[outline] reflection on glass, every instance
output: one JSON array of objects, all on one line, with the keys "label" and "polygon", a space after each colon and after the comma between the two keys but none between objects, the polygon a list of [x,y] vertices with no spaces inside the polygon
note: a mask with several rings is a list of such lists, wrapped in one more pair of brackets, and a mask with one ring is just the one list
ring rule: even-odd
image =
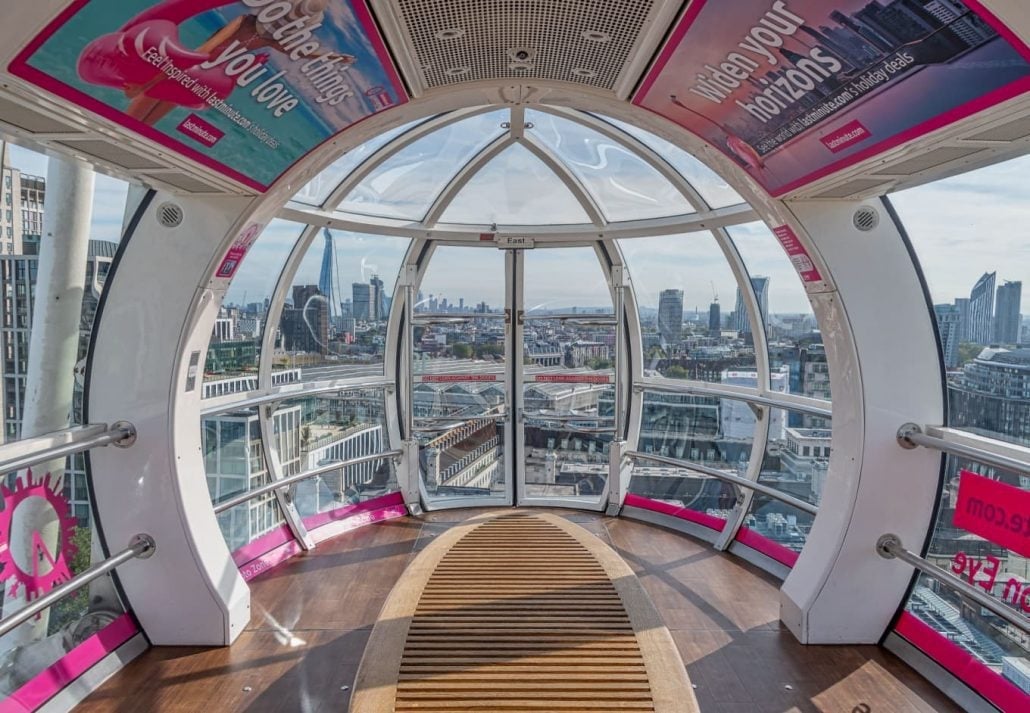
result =
[{"label": "reflection on glass", "polygon": [[317,381],[382,374],[387,327],[395,281],[409,243],[407,239],[365,235],[325,229],[311,244],[296,273],[280,319],[273,361],[273,372],[280,372],[282,380]]},{"label": "reflection on glass", "polygon": [[311,205],[322,205],[330,195],[349,174],[370,156],[397,136],[421,123],[421,119],[380,134],[351,150],[321,172],[292,197],[294,201]]},{"label": "reflection on glass", "polygon": [[[775,237],[762,222],[728,228],[730,235],[746,266],[762,312],[768,344],[770,364],[773,371],[773,389],[830,401],[829,371],[821,334],[809,300],[797,272]],[[817,418],[791,415],[791,425],[827,426]],[[777,389],[777,372],[786,374],[785,388]],[[738,290],[737,304],[742,306],[742,297]]]},{"label": "reflection on glass", "polygon": [[[279,276],[289,254],[304,229],[301,224],[275,219],[268,225],[251,248],[233,278],[216,320],[204,365],[204,381],[203,398],[209,398],[231,393],[241,393],[258,389],[257,372],[262,340],[270,301]],[[296,373],[278,373],[274,378],[277,384],[296,380]]]},{"label": "reflection on glass", "polygon": [[[1000,602],[1026,617],[1030,615],[1030,593],[1030,559],[993,542],[956,526],[955,519],[960,471],[966,469],[983,474],[1024,491],[1030,489],[1030,478],[1013,475],[948,455],[945,468],[946,476],[937,523],[926,557],[932,563],[973,581]],[[977,606],[926,576],[920,576],[907,605],[907,610],[996,672],[1010,680],[1020,681],[1019,663],[1030,658],[1030,637],[986,609]]]},{"label": "reflection on glass", "polygon": [[744,203],[743,198],[719,176],[693,156],[665,140],[638,127],[607,117],[601,117],[639,140],[667,160],[698,192],[710,207],[719,208]]},{"label": "reflection on glass", "polygon": [[440,222],[491,225],[589,224],[590,220],[586,212],[569,189],[545,164],[522,145],[515,144],[502,152],[481,169],[458,194],[441,216]]},{"label": "reflection on glass", "polygon": [[[598,501],[607,482],[610,444],[614,436],[615,327],[611,293],[596,253],[588,247],[530,251],[525,254],[525,300],[523,360],[525,367],[523,400],[526,453],[524,498],[570,497]],[[566,279],[568,275],[576,275],[575,281]]]},{"label": "reflection on glass", "polygon": [[625,147],[584,126],[563,118],[539,111],[527,110],[526,119],[533,127],[528,133],[552,151],[586,187],[609,222],[654,218],[693,213],[693,208],[665,177]]},{"label": "reflection on glass", "polygon": [[433,202],[455,174],[483,148],[503,133],[501,126],[510,112],[502,110],[477,115],[446,126],[416,141],[385,161],[348,194],[339,206],[342,210],[369,215],[420,221],[424,218]]},{"label": "reflection on glass", "polygon": [[421,282],[416,299],[413,362],[416,379],[413,394],[416,435],[420,444],[420,471],[424,487],[430,498],[506,497],[504,422],[497,418],[506,414],[505,376],[506,327],[504,310],[505,268],[504,254],[496,249],[444,246],[435,250]]},{"label": "reflection on glass", "polygon": [[[622,240],[619,245],[634,280],[642,331],[645,375],[713,382],[729,381],[731,374],[754,371],[756,365],[753,337],[734,274],[712,233],[693,233],[684,235]],[[735,293],[738,301],[731,302]]]},{"label": "reflection on glass", "polygon": [[[644,391],[641,430],[637,450],[715,468],[740,477],[746,476],[756,421],[748,405],[741,401],[685,394]],[[692,471],[641,460],[634,467],[629,491],[640,496],[673,504],[715,518],[725,520],[735,503],[737,495],[735,488],[727,483]]]},{"label": "reflection on glass", "polygon": [[[202,444],[208,488],[213,504],[217,504],[245,492],[265,485],[271,481],[260,431],[259,417],[255,407],[202,418]],[[284,522],[274,493],[267,493],[219,514],[218,522],[229,549],[234,552],[280,526]],[[277,425],[298,418],[292,411],[280,408],[275,411],[273,418]],[[280,453],[290,453],[292,443],[285,433],[277,437]]]},{"label": "reflection on glass", "polygon": [[[773,409],[770,413],[770,430],[759,481],[796,498],[816,505],[820,503],[826,480],[831,450],[832,433],[828,427],[814,427],[792,426],[793,414],[781,409]],[[806,541],[815,517],[762,494],[756,494],[743,526],[767,538],[799,553]]]},{"label": "reflection on glass", "polygon": [[[285,477],[338,463],[391,450],[385,416],[385,391],[381,388],[356,388],[290,400],[279,407],[275,427],[276,437],[283,446],[280,453]],[[351,506],[397,490],[396,474],[391,460],[385,459],[340,468],[302,481],[292,487],[293,500],[307,527],[316,527],[328,521],[332,513],[345,512]]]}]

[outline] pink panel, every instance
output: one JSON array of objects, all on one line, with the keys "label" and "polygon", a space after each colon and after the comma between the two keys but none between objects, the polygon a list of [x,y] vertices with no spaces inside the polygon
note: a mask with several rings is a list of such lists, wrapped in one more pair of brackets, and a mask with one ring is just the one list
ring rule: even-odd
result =
[{"label": "pink panel", "polygon": [[127,613],[120,616],[102,630],[74,648],[58,661],[43,671],[20,688],[12,695],[0,702],[0,713],[24,713],[36,710],[65,687],[139,632],[137,625],[131,616]]},{"label": "pink panel", "polygon": [[741,527],[737,535],[736,541],[753,549],[788,567],[793,567],[799,557],[798,553],[746,527]]},{"label": "pink panel", "polygon": [[726,523],[724,519],[672,504],[658,501],[632,494],[627,494],[624,505],[660,513],[695,523],[720,532]]},{"label": "pink panel", "polygon": [[907,640],[965,684],[1003,711],[1013,713],[1030,710],[1030,697],[1014,684],[978,660],[971,654],[933,629],[917,616],[907,611],[902,613],[895,628],[895,632]]}]

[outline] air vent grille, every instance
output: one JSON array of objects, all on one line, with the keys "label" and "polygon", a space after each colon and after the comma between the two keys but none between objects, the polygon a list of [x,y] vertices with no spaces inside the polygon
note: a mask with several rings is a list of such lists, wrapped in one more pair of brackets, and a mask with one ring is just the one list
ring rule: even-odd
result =
[{"label": "air vent grille", "polygon": [[[400,15],[412,40],[426,89],[480,80],[501,79],[542,79],[563,81],[612,90],[654,6],[654,0],[565,0],[561,2],[541,2],[537,0],[398,0]],[[512,50],[530,50],[528,59],[513,58]]]},{"label": "air vent grille", "polygon": [[175,228],[182,224],[184,217],[183,209],[178,205],[174,203],[166,202],[157,207],[157,215],[159,223],[166,228]]},{"label": "air vent grille", "polygon": [[859,231],[866,232],[874,230],[879,224],[879,214],[873,207],[864,206],[855,211],[853,218],[853,224]]}]

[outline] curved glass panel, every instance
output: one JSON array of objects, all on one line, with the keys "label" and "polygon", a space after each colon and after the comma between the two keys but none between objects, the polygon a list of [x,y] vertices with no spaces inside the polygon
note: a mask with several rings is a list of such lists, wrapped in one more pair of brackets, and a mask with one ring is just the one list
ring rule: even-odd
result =
[{"label": "curved glass panel", "polygon": [[[232,280],[216,320],[205,363],[203,397],[208,398],[226,394],[247,392],[258,388],[257,373],[263,336],[267,321],[266,317],[277,281],[288,256],[305,228],[300,224],[276,219],[271,221],[248,252]],[[284,372],[275,376],[276,383],[286,383],[297,379],[296,372]]]},{"label": "curved glass panel", "polygon": [[[202,448],[209,492],[214,505],[271,482],[271,477],[262,440],[257,408],[247,408],[202,418]],[[219,525],[230,551],[237,552],[247,545],[283,526],[283,518],[274,494],[267,493],[217,515]],[[273,417],[276,423],[287,415],[281,408],[276,410]],[[280,452],[288,450],[286,442],[279,441]]]},{"label": "curved glass panel", "polygon": [[[764,318],[771,368],[772,390],[793,393],[826,400],[831,398],[827,359],[821,336],[811,304],[795,269],[775,237],[764,223],[756,222],[727,228],[748,270]],[[792,413],[790,426],[829,427],[822,419]],[[745,317],[737,324],[749,333],[751,324]],[[738,290],[737,304],[743,306],[742,298]]]},{"label": "curved glass panel", "polygon": [[458,194],[443,213],[440,222],[491,225],[590,224],[590,218],[571,192],[547,166],[522,145],[516,144],[503,151],[478,172]]},{"label": "curved glass panel", "polygon": [[526,132],[552,151],[585,186],[609,222],[665,217],[693,213],[694,209],[670,182],[642,159],[621,145],[586,127],[569,120],[544,112],[527,110],[526,119],[533,127]]},{"label": "curved glass panel", "polygon": [[633,279],[642,328],[645,375],[715,382],[725,381],[732,372],[754,372],[756,362],[753,343],[736,328],[736,314],[728,309],[734,294],[738,292],[736,279],[715,237],[710,233],[691,233],[682,235],[620,240],[619,246]]},{"label": "curved glass panel", "polygon": [[341,462],[341,468],[299,482],[291,488],[293,500],[306,527],[314,529],[347,515],[357,504],[397,491],[396,475],[391,461],[387,459],[346,466],[344,462],[390,450],[389,436],[385,418],[385,390],[380,387],[368,387],[302,397],[284,402],[276,412],[284,414],[274,422],[277,440],[286,446],[279,453],[286,477]]},{"label": "curved glass panel", "polygon": [[[1024,315],[1030,314],[1030,296],[1022,290],[1022,280],[1030,274],[1030,249],[1017,227],[1030,220],[1030,157],[1024,157],[894,194],[890,199],[904,225],[929,287],[947,374],[948,424],[992,439],[1030,446],[1030,349],[1023,347],[1030,339]],[[935,564],[979,586],[998,601],[1025,616],[1030,615],[1030,570],[1025,552],[1014,552],[998,534],[1000,528],[986,529],[974,523],[988,518],[997,523],[1030,487],[1030,479],[948,455],[938,517],[926,557]],[[1030,656],[1030,638],[988,610],[975,606],[924,575],[920,577],[907,604],[906,611],[970,654],[975,661],[1010,682],[1025,686],[1025,674],[1019,670]],[[982,499],[974,494],[977,485],[1005,490],[1005,501]]]},{"label": "curved glass panel", "polygon": [[665,140],[640,128],[602,115],[601,118],[633,136],[663,157],[692,185],[711,208],[720,208],[743,203],[744,199],[717,174],[693,156]]},{"label": "curved glass panel", "polygon": [[501,126],[509,114],[506,109],[477,115],[446,126],[416,141],[385,161],[348,194],[338,206],[341,210],[362,214],[419,221],[424,218],[434,200],[458,171],[481,150],[505,131]]},{"label": "curved glass panel", "polygon": [[280,320],[273,369],[291,374],[290,380],[316,381],[383,374],[387,323],[396,279],[409,243],[407,239],[324,230],[313,240],[294,277]]},{"label": "curved glass panel", "polygon": [[[1014,227],[1030,221],[1030,157],[1025,157],[895,194],[891,196],[917,254],[931,294],[948,378],[949,423],[979,434],[1030,446],[1030,350],[1023,345],[1030,344],[1030,289],[1023,290],[1023,280],[1030,277],[1030,252],[1027,241]],[[971,200],[970,196],[990,197],[980,201]]]},{"label": "curved glass panel", "polygon": [[[796,415],[782,409],[771,409],[769,438],[763,460],[759,481],[798,499],[819,506],[825,484],[831,450],[832,431],[827,427],[813,428],[790,425]],[[796,552],[801,552],[815,517],[777,500],[756,492],[743,526],[763,537]]]},{"label": "curved glass panel", "polygon": [[424,121],[420,119],[382,133],[351,150],[321,172],[292,197],[294,201],[320,207],[348,175],[367,158],[394,138]]}]

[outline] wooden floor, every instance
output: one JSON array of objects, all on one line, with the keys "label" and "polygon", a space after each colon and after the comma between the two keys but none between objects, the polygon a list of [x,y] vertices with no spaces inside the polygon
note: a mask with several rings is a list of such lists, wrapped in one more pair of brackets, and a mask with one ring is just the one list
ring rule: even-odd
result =
[{"label": "wooden floor", "polygon": [[[234,646],[215,649],[155,647],[117,674],[76,710],[133,713],[144,711],[225,711],[346,712],[356,670],[372,627],[388,594],[413,556],[442,532],[484,510],[464,510],[429,514],[422,521],[409,518],[370,526],[321,544],[312,554],[295,558],[252,581],[253,620]],[[553,511],[583,526],[616,549],[637,574],[679,647],[702,711],[716,713],[769,711],[777,713],[842,712],[959,711],[945,697],[890,653],[873,646],[805,647],[778,623],[778,581],[733,556],[713,551],[709,545],[644,523],[573,512]]]}]

